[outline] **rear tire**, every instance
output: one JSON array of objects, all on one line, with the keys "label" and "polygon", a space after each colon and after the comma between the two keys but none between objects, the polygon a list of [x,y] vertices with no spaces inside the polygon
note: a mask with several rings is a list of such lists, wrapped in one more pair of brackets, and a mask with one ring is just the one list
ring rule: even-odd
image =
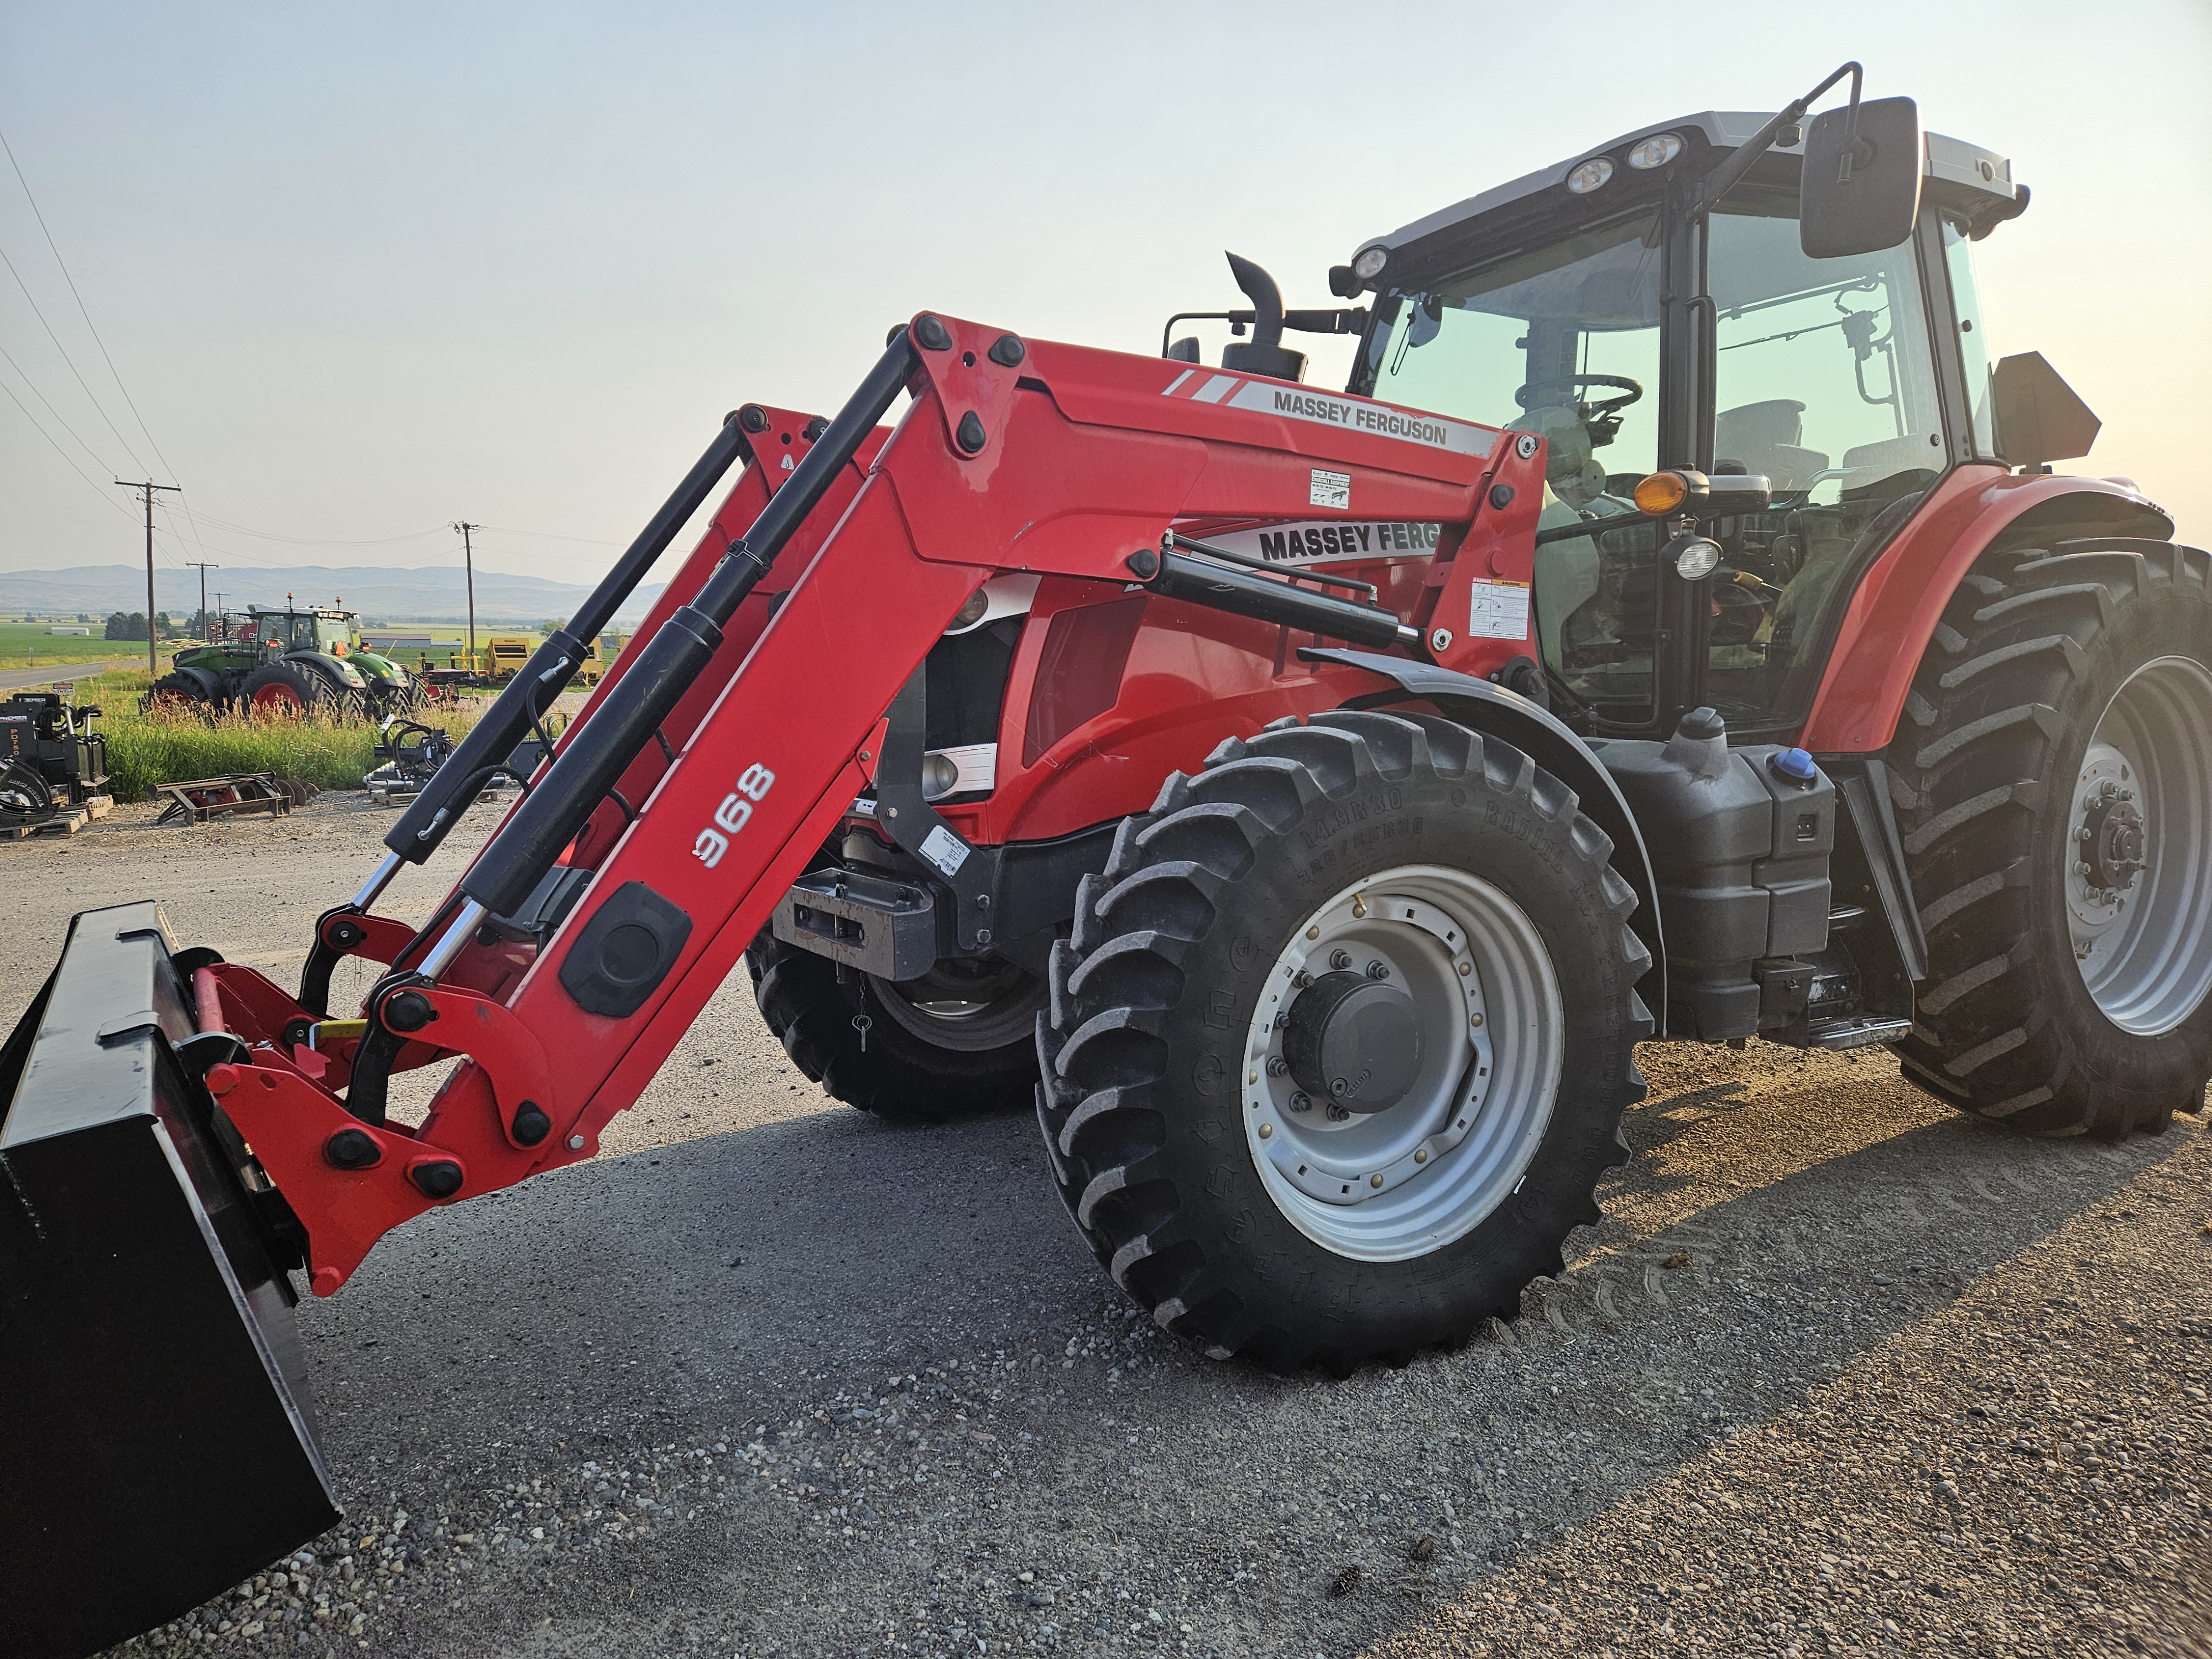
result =
[{"label": "rear tire", "polygon": [[801,1072],[834,1097],[890,1121],[928,1124],[1028,1106],[1037,1075],[1033,1023],[1045,997],[1042,984],[1012,968],[992,983],[976,986],[971,1008],[953,997],[932,998],[923,981],[902,988],[848,969],[840,984],[835,963],[762,933],[746,954],[759,1009],[769,1028]]},{"label": "rear tire", "polygon": [[249,673],[240,689],[240,700],[255,718],[300,717],[312,712],[326,711],[331,707],[329,685],[320,677],[285,661],[262,664]]},{"label": "rear tire", "polygon": [[1910,873],[1930,951],[1931,978],[1917,988],[1915,1030],[1897,1049],[1906,1079],[1959,1109],[2049,1136],[2153,1131],[2202,1106],[2212,1061],[2212,558],[2197,550],[2141,540],[2096,541],[1986,557],[1960,586],[1920,666],[1890,758]]},{"label": "rear tire", "polygon": [[[1635,897],[1608,862],[1611,846],[1565,787],[1516,748],[1436,718],[1338,711],[1222,744],[1197,777],[1170,777],[1152,811],[1125,821],[1104,874],[1084,878],[1073,940],[1054,949],[1037,1109],[1062,1198],[1095,1255],[1158,1322],[1222,1358],[1241,1351],[1278,1370],[1318,1365],[1335,1372],[1466,1339],[1486,1318],[1513,1316],[1531,1279],[1563,1271],[1561,1245],[1573,1228],[1601,1219],[1593,1189],[1604,1168],[1626,1161],[1620,1116],[1644,1092],[1632,1048],[1652,1023],[1634,988],[1650,957],[1626,924]],[[1315,1065],[1346,1036],[1335,1009],[1362,979],[1404,988],[1405,1007],[1363,1003],[1346,1065]],[[1383,1104],[1361,1091],[1387,1079]]]}]

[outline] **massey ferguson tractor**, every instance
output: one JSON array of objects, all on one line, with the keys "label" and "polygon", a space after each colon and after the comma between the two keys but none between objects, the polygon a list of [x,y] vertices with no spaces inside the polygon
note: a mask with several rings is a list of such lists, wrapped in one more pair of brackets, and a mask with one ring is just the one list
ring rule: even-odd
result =
[{"label": "massey ferguson tractor", "polygon": [[[1060,345],[926,311],[911,319],[835,418],[740,408],[565,631],[553,634],[389,832],[383,863],[317,924],[295,985],[174,941],[150,900],[77,915],[53,974],[0,1054],[0,1585],[13,1650],[77,1654],[185,1610],[336,1521],[293,1324],[296,1296],[336,1294],[390,1228],[588,1158],[741,957],[788,1053],[839,1099],[905,1119],[1033,1100],[1060,1192],[1101,1266],[1162,1325],[1212,1355],[1338,1371],[1463,1338],[1549,1273],[1623,1144],[1640,1040],[1893,1048],[1908,1079],[1955,1106],[2045,1136],[2154,1131],[2203,1101],[2212,1034],[2212,562],[2129,484],[2051,473],[2094,423],[2033,356],[1990,364],[1969,251],[2027,204],[2003,157],[1921,131],[1910,100],[1858,100],[1856,64],[1771,118],[1710,112],[1638,131],[1365,244],[1330,279],[1339,309],[1285,313],[1273,283],[1239,262],[1250,307],[1220,366]],[[710,532],[425,927],[377,913],[394,872],[431,857],[682,526],[742,460]],[[1311,389],[1285,327],[1359,331],[1351,385]],[[447,1075],[419,1119],[391,1109],[394,1074],[437,1064]],[[333,967],[352,955],[380,970],[359,1008],[330,1006]],[[1847,72],[1850,103],[1805,118]]]}]

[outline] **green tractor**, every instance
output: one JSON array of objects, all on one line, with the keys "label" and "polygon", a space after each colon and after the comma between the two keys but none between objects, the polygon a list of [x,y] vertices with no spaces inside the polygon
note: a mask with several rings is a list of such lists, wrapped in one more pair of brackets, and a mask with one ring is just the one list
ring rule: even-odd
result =
[{"label": "green tractor", "polygon": [[380,720],[415,709],[422,701],[420,684],[400,663],[363,649],[355,613],[335,608],[256,607],[240,617],[223,618],[223,640],[176,654],[172,672],[155,682],[148,700],[149,707],[188,708],[212,713],[238,708],[258,715],[298,715],[317,711],[334,719],[360,714]]}]

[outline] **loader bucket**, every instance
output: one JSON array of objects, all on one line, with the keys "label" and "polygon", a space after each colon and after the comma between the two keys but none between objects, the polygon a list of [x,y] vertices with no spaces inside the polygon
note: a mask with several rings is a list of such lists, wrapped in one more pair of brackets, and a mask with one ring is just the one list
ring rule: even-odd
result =
[{"label": "loader bucket", "polygon": [[0,1648],[25,1656],[88,1654],[185,1612],[325,1530],[340,1514],[314,1441],[289,1278],[273,1255],[266,1222],[239,1170],[240,1147],[179,1047],[196,1035],[190,1000],[159,905],[147,902],[77,915],[56,970],[0,1054]]}]

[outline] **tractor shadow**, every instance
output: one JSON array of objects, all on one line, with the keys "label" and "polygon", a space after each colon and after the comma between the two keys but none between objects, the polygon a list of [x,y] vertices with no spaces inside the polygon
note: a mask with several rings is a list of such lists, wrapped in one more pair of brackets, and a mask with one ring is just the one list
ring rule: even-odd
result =
[{"label": "tractor shadow", "polygon": [[[930,1368],[995,1394],[998,1423],[1036,1435],[1010,1480],[901,1490],[905,1523],[945,1549],[1010,1553],[1077,1579],[1109,1562],[1196,1562],[1250,1549],[1281,1564],[1267,1581],[1194,1584],[1256,1652],[1374,1641],[1504,1569],[1537,1540],[1586,1522],[1692,1461],[1729,1431],[1766,1420],[2157,1164],[2203,1144],[2203,1121],[2117,1146],[2030,1140],[1938,1109],[1874,1072],[1657,1089],[1629,1121],[1638,1158],[1601,1190],[1608,1218],[1570,1241],[1568,1271],[1530,1289],[1521,1317],[1453,1352],[1334,1382],[1212,1363],[1124,1310],[1054,1198],[1029,1116],[898,1130],[842,1109],[600,1161],[419,1220],[386,1240],[352,1286],[305,1316],[326,1441],[343,1486],[378,1493],[504,1468],[529,1454],[746,1431]],[[823,1537],[781,1504],[756,1503],[572,1565],[561,1599],[576,1611],[621,1603],[648,1576],[656,1613],[757,1643],[822,1556]],[[1331,1599],[1326,1587],[1348,1562],[1402,1576],[1409,1539],[1443,1529],[1446,1496],[1462,1541],[1408,1600]],[[1285,1464],[1268,1446],[1418,1447],[1406,1477]],[[847,1539],[842,1567],[897,1595],[929,1577],[908,1543]],[[529,1618],[497,1601],[472,1616],[478,1651],[541,1651]],[[1124,1430],[1147,1427],[1140,1468]]]}]

